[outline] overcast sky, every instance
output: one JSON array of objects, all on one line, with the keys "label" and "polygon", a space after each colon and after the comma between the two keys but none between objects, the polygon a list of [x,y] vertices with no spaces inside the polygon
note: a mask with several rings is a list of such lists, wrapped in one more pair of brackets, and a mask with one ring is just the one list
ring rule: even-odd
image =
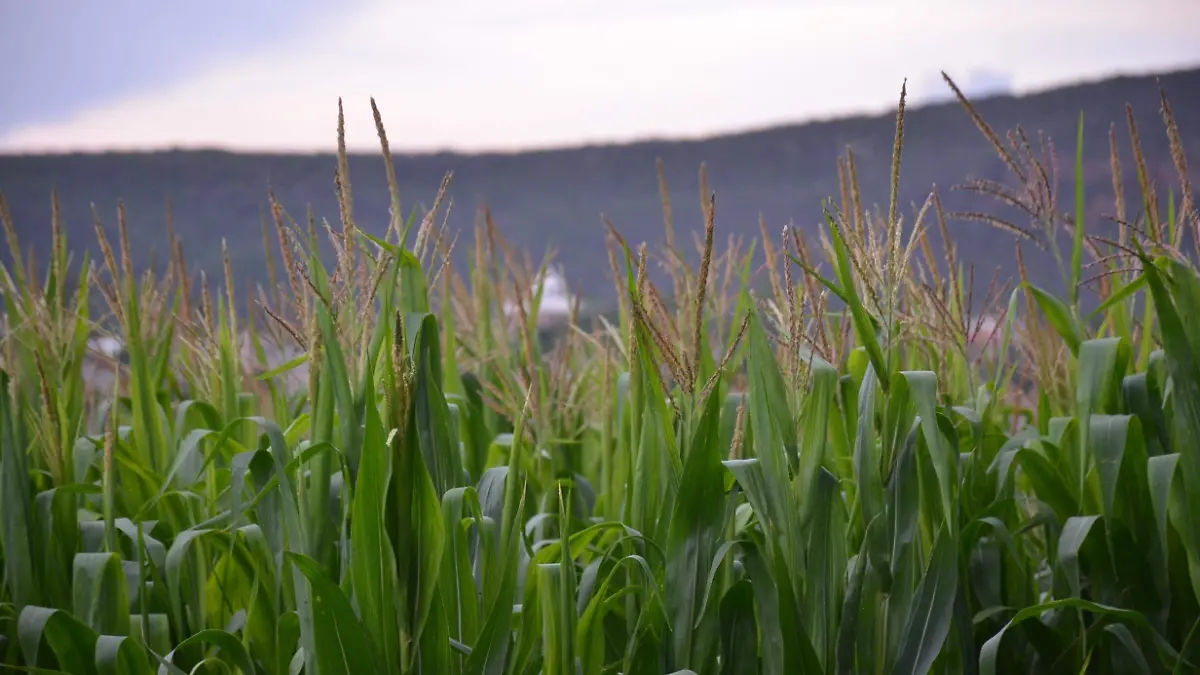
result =
[{"label": "overcast sky", "polygon": [[0,0],[0,152],[208,147],[278,151],[331,150],[335,145],[337,97],[345,98],[349,145],[362,149],[377,148],[368,97],[378,100],[394,149],[510,149],[661,136],[694,136],[856,112],[877,112],[893,106],[905,77],[914,102],[944,95],[939,69],[985,92],[1006,89],[1019,92],[1120,73],[1143,73],[1200,65],[1200,0],[792,0],[344,0],[340,2],[241,0]]}]

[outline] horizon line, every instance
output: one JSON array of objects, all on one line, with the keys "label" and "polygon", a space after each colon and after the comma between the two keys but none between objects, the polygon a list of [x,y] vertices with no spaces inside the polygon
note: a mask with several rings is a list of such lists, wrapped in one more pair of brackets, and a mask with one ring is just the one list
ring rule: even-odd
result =
[{"label": "horizon line", "polygon": [[[843,121],[895,116],[896,103],[872,109],[863,108],[857,111],[778,120],[697,133],[648,132],[638,135],[585,138],[577,141],[549,141],[545,143],[514,146],[445,147],[391,151],[393,157],[421,158],[445,156],[486,157],[565,152],[597,148],[614,148],[663,143],[699,143],[727,137],[750,135],[781,129],[807,127]],[[332,150],[300,147],[292,149],[218,146],[206,143],[193,145],[184,144],[115,146],[101,149],[52,149],[9,151],[0,148],[0,158],[11,159],[19,158],[200,153],[279,157],[317,157],[337,154],[336,143],[331,142]],[[1165,69],[1129,69],[1020,90],[987,93],[977,97],[967,97],[972,104],[1005,99],[1023,99],[1058,91],[1076,89],[1129,79],[1160,78],[1200,71],[1200,61]],[[948,89],[941,95],[906,103],[907,112],[948,106],[960,106],[959,100]],[[347,155],[375,155],[381,153],[378,144],[347,147]]]}]

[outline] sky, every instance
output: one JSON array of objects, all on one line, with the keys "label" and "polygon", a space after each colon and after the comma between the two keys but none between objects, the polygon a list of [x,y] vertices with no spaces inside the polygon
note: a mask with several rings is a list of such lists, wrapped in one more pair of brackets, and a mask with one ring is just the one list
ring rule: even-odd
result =
[{"label": "sky", "polygon": [[971,94],[1030,91],[1118,74],[1138,74],[1200,66],[1200,3],[1196,0],[791,0],[341,0],[275,0],[0,0],[0,153],[207,148],[278,152],[330,151],[336,147],[337,98],[345,100],[347,144],[355,150],[379,147],[368,101],[376,97],[394,151],[500,151],[661,137],[693,137],[893,108],[906,77],[911,105],[945,99],[946,89],[938,73],[944,69]]}]

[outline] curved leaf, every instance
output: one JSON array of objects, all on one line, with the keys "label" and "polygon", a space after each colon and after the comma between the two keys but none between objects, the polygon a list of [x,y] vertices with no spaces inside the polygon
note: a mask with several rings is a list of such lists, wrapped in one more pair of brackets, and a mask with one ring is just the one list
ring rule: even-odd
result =
[{"label": "curved leaf", "polygon": [[95,662],[98,675],[154,675],[152,670],[145,650],[132,638],[124,636],[103,635],[98,638],[95,653]]},{"label": "curved leaf", "polygon": [[202,645],[207,645],[219,649],[222,656],[219,661],[227,666],[231,664],[239,669],[244,675],[248,675],[255,672],[254,664],[242,643],[232,634],[223,630],[207,629],[196,632],[181,642],[177,646],[164,660],[168,663],[173,663],[175,654],[190,647]]}]

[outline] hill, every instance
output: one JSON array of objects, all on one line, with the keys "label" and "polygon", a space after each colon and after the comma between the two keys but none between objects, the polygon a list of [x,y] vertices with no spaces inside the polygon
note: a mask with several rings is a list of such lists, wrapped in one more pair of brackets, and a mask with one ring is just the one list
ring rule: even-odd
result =
[{"label": "hill", "polygon": [[[772,234],[791,221],[813,233],[820,221],[822,201],[839,193],[835,160],[850,146],[855,154],[865,203],[886,208],[894,128],[891,114],[822,121],[694,140],[666,140],[510,154],[425,154],[394,157],[405,208],[432,201],[445,171],[453,171],[451,229],[465,231],[472,227],[479,207],[488,206],[505,237],[536,255],[552,245],[571,285],[600,300],[611,296],[600,213],[606,214],[631,241],[661,242],[662,220],[656,173],[656,158],[665,162],[678,230],[702,229],[697,167],[705,161],[717,200],[717,235],[758,236],[760,214]],[[309,204],[318,218],[339,221],[333,185],[335,155],[247,155],[214,151],[0,157],[0,190],[6,197],[23,246],[48,250],[51,190],[57,188],[72,246],[95,249],[90,205],[113,227],[118,198],[126,202],[134,258],[141,265],[166,258],[165,202],[171,200],[175,228],[193,265],[219,271],[221,238],[229,240],[238,277],[265,280],[260,233],[269,184],[290,213],[299,218]],[[1138,193],[1124,110],[1132,104],[1151,174],[1163,193],[1176,182],[1160,112],[1155,76],[1116,78],[1019,97],[1003,96],[975,102],[983,117],[1001,134],[1019,125],[1035,140],[1042,131],[1059,147],[1059,185],[1064,211],[1072,204],[1074,139],[1080,111],[1085,117],[1084,163],[1089,227],[1112,228],[1113,196],[1107,136],[1115,121],[1129,196]],[[997,203],[983,196],[949,189],[969,177],[1013,183],[999,157],[958,104],[948,103],[909,110],[900,188],[904,212],[910,217],[936,183],[948,209],[997,212]],[[987,279],[998,265],[1006,278],[1013,275],[1013,236],[977,222],[957,221],[950,224],[962,260],[980,266],[977,276]],[[378,155],[354,155],[350,163],[358,226],[378,234],[386,225],[388,198],[384,168]],[[1200,69],[1159,75],[1182,129],[1185,148],[1194,159],[1200,154]],[[1049,287],[1060,287],[1054,265],[1031,251],[1031,277]],[[389,135],[399,138],[405,130],[392,128]]]}]

